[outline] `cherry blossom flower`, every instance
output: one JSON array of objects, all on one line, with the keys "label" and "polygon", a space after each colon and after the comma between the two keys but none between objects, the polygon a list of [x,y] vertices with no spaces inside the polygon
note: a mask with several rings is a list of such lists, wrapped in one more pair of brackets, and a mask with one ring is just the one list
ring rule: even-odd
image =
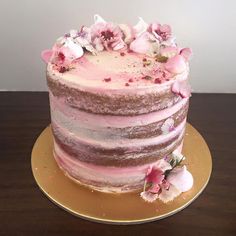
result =
[{"label": "cherry blossom flower", "polygon": [[148,32],[149,32],[155,37],[157,41],[159,41],[161,45],[166,46],[175,46],[175,37],[172,36],[172,31],[170,26],[166,24],[162,25],[158,23],[151,23],[148,28]]},{"label": "cherry blossom flower", "polygon": [[109,50],[119,50],[125,47],[126,47],[126,45],[122,38],[123,34],[120,28],[116,25],[112,23],[108,22],[108,23],[103,20],[100,16],[96,15],[95,16],[95,22],[96,23],[91,26],[91,39],[93,44],[97,51],[103,51],[104,49]]},{"label": "cherry blossom flower", "polygon": [[57,42],[52,49],[53,53],[51,60],[51,62],[58,65],[59,64],[68,65],[74,60],[83,56],[84,52],[83,49],[80,44],[76,43],[72,37],[63,37],[62,39],[57,41]]}]

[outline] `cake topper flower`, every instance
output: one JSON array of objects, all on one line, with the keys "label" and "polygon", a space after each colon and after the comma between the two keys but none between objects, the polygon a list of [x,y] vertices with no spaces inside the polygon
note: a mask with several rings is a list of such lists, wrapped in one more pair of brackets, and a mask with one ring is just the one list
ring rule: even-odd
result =
[{"label": "cake topper flower", "polygon": [[103,51],[104,49],[109,50],[119,50],[125,47],[126,47],[126,45],[122,38],[123,36],[121,29],[116,25],[112,23],[108,22],[108,23],[99,16],[95,14],[94,20],[95,18],[95,22],[91,27],[91,35],[92,43],[98,52],[99,51]]},{"label": "cake topper flower", "polygon": [[172,153],[171,158],[161,159],[156,165],[149,168],[146,175],[143,193],[142,191],[140,195],[144,200],[148,202],[152,202],[159,199],[165,203],[171,201],[183,192],[185,192],[191,189],[193,185],[193,178],[191,174],[184,165],[182,167],[181,164],[182,160],[184,160],[184,156],[176,151]]}]

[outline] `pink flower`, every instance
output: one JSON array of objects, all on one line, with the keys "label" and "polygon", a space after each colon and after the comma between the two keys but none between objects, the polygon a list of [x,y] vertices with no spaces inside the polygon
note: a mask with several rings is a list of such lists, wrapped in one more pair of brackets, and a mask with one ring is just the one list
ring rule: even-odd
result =
[{"label": "pink flower", "polygon": [[154,185],[159,184],[160,184],[164,178],[164,172],[160,169],[155,166],[154,166],[150,168],[149,168],[147,172],[146,178],[146,182],[149,183],[156,184]]},{"label": "pink flower", "polygon": [[66,66],[72,63],[74,60],[83,56],[84,52],[83,53],[83,48],[79,44],[75,42],[73,38],[69,37],[63,37],[54,45],[53,50],[52,48],[53,54],[51,60],[51,62],[57,65],[62,65],[62,64]]},{"label": "pink flower", "polygon": [[91,39],[94,46],[98,51],[103,51],[104,49],[109,50],[119,50],[125,47],[126,45],[123,40],[123,38],[122,40],[123,34],[120,28],[112,23],[108,23],[106,22],[100,17],[96,15],[95,18],[95,24],[91,26]]},{"label": "pink flower", "polygon": [[150,33],[152,33],[156,38],[157,39],[160,41],[166,41],[170,38],[172,33],[171,28],[170,26],[165,24],[163,25],[162,25],[158,23],[152,23],[151,25],[150,23],[149,29],[148,29]]}]

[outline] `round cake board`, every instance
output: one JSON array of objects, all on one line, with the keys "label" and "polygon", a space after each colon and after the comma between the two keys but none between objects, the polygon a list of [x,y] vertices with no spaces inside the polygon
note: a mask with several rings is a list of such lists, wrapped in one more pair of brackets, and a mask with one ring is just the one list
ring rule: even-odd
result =
[{"label": "round cake board", "polygon": [[152,203],[145,202],[140,196],[140,191],[136,192],[119,194],[112,194],[99,192],[83,186],[76,183],[67,177],[61,169],[57,165],[53,156],[53,145],[52,134],[50,126],[44,129],[36,141],[33,148],[31,158],[31,164],[34,177],[39,187],[47,197],[60,207],[76,216],[97,222],[113,224],[136,224],[148,222],[165,218],[178,212],[186,207],[197,198],[206,186],[210,178],[212,167],[212,161],[210,152],[206,143],[203,138],[195,128],[189,124],[187,124],[184,141],[183,152],[186,158],[184,163],[192,174],[194,179],[194,185],[191,190],[182,194],[176,198],[172,202],[164,203],[158,200]]}]

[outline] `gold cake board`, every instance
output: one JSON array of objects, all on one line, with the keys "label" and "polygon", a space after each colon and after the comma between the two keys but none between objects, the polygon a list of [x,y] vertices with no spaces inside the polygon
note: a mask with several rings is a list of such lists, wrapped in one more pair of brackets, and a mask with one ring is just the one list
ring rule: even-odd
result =
[{"label": "gold cake board", "polygon": [[203,138],[195,128],[187,123],[183,149],[183,153],[186,157],[185,163],[188,169],[192,173],[194,180],[194,186],[190,191],[183,193],[173,201],[166,204],[158,200],[153,203],[147,203],[139,196],[139,192],[116,194],[111,194],[94,191],[81,185],[77,184],[64,175],[60,168],[57,165],[53,157],[53,146],[51,128],[49,127],[45,128],[36,141],[33,148],[31,158],[31,164],[34,177],[39,187],[47,197],[60,207],[76,216],[98,222],[114,224],[137,224],[161,219],[174,214],[178,212],[186,207],[197,198],[206,186],[210,178],[212,167],[212,161],[210,152],[206,143]]}]

